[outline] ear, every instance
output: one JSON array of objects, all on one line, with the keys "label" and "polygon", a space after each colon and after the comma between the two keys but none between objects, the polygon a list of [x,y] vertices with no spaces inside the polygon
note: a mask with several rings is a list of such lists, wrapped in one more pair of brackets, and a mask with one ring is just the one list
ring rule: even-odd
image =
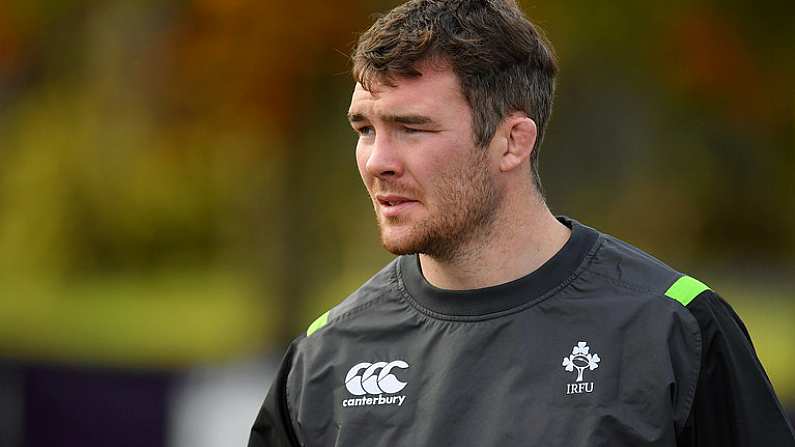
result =
[{"label": "ear", "polygon": [[520,167],[528,160],[534,148],[537,136],[537,127],[535,121],[523,114],[512,114],[506,118],[503,124],[507,142],[501,155],[500,164],[500,170],[503,172],[511,171]]}]

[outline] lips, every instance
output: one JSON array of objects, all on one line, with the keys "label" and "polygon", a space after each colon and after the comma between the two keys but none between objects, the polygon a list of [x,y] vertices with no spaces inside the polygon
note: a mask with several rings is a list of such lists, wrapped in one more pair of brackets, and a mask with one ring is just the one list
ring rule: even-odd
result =
[{"label": "lips", "polygon": [[411,202],[416,202],[416,200],[403,196],[391,194],[379,194],[375,196],[379,204],[385,206],[396,206],[404,203]]},{"label": "lips", "polygon": [[404,196],[387,194],[376,195],[376,199],[381,209],[382,214],[386,217],[394,217],[404,212],[408,211],[408,209],[420,202]]},{"label": "lips", "polygon": [[405,203],[415,201],[408,198],[396,196],[376,196],[377,199],[380,204],[384,206],[396,206]]}]

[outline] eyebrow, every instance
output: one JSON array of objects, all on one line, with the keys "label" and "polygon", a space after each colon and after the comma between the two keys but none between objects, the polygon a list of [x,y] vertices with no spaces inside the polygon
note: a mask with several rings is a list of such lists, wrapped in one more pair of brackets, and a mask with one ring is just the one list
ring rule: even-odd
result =
[{"label": "eyebrow", "polygon": [[[418,125],[432,123],[433,121],[431,118],[423,115],[415,115],[385,115],[381,117],[384,121],[401,124]],[[366,121],[367,117],[360,113],[348,113],[348,120],[352,123]]]}]

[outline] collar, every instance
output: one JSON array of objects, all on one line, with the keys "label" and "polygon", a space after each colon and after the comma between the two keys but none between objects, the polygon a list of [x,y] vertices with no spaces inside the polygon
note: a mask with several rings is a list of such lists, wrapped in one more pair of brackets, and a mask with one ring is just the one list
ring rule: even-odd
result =
[{"label": "collar", "polygon": [[408,294],[421,306],[440,314],[468,316],[479,316],[504,311],[521,305],[542,297],[548,292],[568,280],[582,263],[598,239],[598,234],[595,230],[566,217],[559,216],[558,220],[572,230],[568,240],[556,254],[536,270],[524,276],[506,283],[479,289],[461,290],[451,290],[438,288],[430,284],[422,275],[418,254],[400,256],[398,262],[398,273]]}]

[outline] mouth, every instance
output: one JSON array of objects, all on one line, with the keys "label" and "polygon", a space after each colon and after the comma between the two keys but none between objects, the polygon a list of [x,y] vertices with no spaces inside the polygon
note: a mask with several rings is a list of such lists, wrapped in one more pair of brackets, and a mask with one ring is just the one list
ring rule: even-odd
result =
[{"label": "mouth", "polygon": [[417,201],[406,197],[393,195],[377,195],[376,199],[380,205],[388,207],[398,206],[407,203],[412,203]]},{"label": "mouth", "polygon": [[407,200],[395,200],[391,201],[379,200],[379,203],[383,206],[393,207],[406,203],[416,202],[415,201]]},{"label": "mouth", "polygon": [[417,201],[404,196],[390,195],[377,195],[376,200],[382,210],[382,214],[386,217],[395,217],[405,212],[415,204],[420,203]]}]

